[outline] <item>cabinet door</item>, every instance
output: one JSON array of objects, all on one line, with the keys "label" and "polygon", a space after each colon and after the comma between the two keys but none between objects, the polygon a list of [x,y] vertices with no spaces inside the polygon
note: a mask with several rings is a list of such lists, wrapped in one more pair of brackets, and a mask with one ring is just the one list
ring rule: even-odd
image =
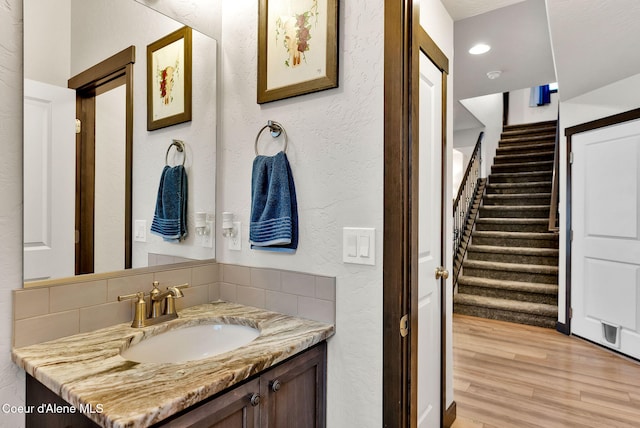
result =
[{"label": "cabinet door", "polygon": [[219,397],[197,407],[169,421],[159,424],[162,427],[216,428],[259,428],[259,397],[257,400],[259,389],[259,380],[255,379],[226,393]]},{"label": "cabinet door", "polygon": [[261,407],[261,428],[325,428],[325,399],[326,343],[323,343],[267,372],[260,377],[260,384],[262,400]]}]

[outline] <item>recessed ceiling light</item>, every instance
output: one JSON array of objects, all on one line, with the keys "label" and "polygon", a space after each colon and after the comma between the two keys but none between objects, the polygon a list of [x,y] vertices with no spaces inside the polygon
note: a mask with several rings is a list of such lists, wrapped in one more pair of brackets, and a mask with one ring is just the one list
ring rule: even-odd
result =
[{"label": "recessed ceiling light", "polygon": [[484,53],[488,52],[491,48],[488,44],[479,43],[470,48],[468,52],[471,54],[476,55],[484,54]]},{"label": "recessed ceiling light", "polygon": [[494,70],[496,71],[490,71],[487,73],[487,77],[492,80],[499,78],[501,75],[502,71],[498,70]]}]

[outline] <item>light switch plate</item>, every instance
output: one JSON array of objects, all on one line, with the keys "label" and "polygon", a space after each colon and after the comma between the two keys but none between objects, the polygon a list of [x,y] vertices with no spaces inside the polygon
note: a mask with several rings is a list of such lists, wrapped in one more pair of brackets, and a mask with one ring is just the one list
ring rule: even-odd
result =
[{"label": "light switch plate", "polygon": [[363,228],[343,227],[343,262],[347,263],[369,265],[375,265],[375,228]]}]

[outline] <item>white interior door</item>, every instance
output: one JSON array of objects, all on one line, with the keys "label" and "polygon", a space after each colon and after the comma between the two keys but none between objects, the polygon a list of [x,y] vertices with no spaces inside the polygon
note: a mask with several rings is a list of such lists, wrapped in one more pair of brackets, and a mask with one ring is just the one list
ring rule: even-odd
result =
[{"label": "white interior door", "polygon": [[440,426],[441,389],[440,381],[441,361],[441,295],[440,280],[435,279],[435,271],[442,263],[441,244],[441,208],[442,186],[441,180],[442,138],[442,73],[422,52],[420,56],[419,109],[419,154],[418,249],[418,427],[423,428]]},{"label": "white interior door", "polygon": [[571,323],[572,333],[617,350],[632,357],[640,358],[640,221],[640,121],[632,121],[617,125],[577,134],[572,137],[573,162],[572,171],[572,224],[574,236],[572,247],[572,278],[571,282],[573,315]]},{"label": "white interior door", "polygon": [[24,87],[24,280],[45,279],[51,277],[60,277],[73,276],[75,271],[74,247],[75,195],[75,91],[68,89],[25,79]]}]

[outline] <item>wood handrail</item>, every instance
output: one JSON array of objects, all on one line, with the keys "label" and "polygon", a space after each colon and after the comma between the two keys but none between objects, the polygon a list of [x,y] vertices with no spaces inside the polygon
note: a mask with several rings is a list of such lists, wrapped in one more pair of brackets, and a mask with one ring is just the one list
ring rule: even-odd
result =
[{"label": "wood handrail", "polygon": [[551,200],[549,214],[548,230],[556,232],[559,231],[558,215],[559,193],[559,159],[560,157],[559,152],[560,128],[559,126],[560,120],[559,115],[556,124],[556,133],[554,153],[554,162],[552,178],[552,183]]}]

